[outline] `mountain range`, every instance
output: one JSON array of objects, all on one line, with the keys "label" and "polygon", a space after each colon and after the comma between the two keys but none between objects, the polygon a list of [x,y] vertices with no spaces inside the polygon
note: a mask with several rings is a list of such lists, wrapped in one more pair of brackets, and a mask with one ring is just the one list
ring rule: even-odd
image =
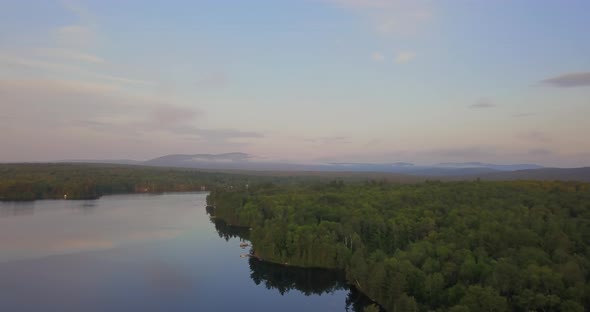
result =
[{"label": "mountain range", "polygon": [[315,163],[299,163],[280,161],[271,161],[244,153],[236,152],[234,153],[212,154],[176,154],[164,156],[145,161],[125,160],[86,160],[66,161],[73,162],[111,163],[117,164],[188,168],[215,170],[271,171],[288,172],[298,171],[333,172],[368,172],[398,174],[429,178],[439,178],[460,179],[479,178],[493,180],[531,179],[558,180],[571,180],[590,181],[590,167],[580,168],[547,168],[534,164],[496,164],[477,162],[448,162],[431,165],[418,165],[406,162],[378,163],[337,162]]}]

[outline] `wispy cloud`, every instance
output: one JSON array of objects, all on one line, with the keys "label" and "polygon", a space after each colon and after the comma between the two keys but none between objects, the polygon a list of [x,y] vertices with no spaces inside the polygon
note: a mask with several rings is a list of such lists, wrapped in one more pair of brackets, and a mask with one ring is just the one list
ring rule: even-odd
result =
[{"label": "wispy cloud", "polygon": [[470,108],[477,109],[481,109],[492,108],[496,107],[496,104],[487,99],[480,99],[475,103],[469,106]]},{"label": "wispy cloud", "polygon": [[[2,90],[8,94],[16,96],[20,92],[31,92],[27,94],[21,94],[21,96],[34,95],[39,93],[56,94],[66,94],[64,93],[77,94],[81,93],[94,94],[92,93],[107,95],[120,90],[116,85],[93,83],[77,81],[57,80],[46,80],[42,79],[30,80],[11,80],[5,79],[0,81],[0,90]],[[5,103],[9,102],[7,98]]]},{"label": "wispy cloud", "polygon": [[[8,129],[4,133],[21,133],[22,140],[29,140],[32,145],[45,146],[38,143],[48,139],[81,143],[92,138],[97,151],[102,147],[106,150],[113,144],[133,146],[134,150],[166,150],[168,145],[171,151],[186,149],[185,140],[190,140],[205,149],[218,150],[225,150],[248,144],[250,139],[264,138],[264,133],[231,128],[200,125],[203,112],[196,108],[172,102],[165,98],[137,96],[128,93],[123,89],[107,84],[96,84],[74,81],[28,80],[0,80],[0,90],[3,113],[7,117],[1,124]],[[0,142],[13,146],[17,143],[8,135],[0,136]],[[163,145],[156,148],[153,140],[157,140]]]},{"label": "wispy cloud", "polygon": [[544,148],[535,148],[528,150],[527,153],[532,156],[546,156],[554,154],[551,150]]},{"label": "wispy cloud", "polygon": [[265,136],[261,133],[252,131],[244,131],[236,129],[229,128],[213,129],[189,128],[189,132],[197,136],[192,139],[207,141],[226,142],[231,141],[236,139],[253,138],[262,138]]},{"label": "wispy cloud", "polygon": [[557,87],[563,88],[578,87],[590,86],[590,72],[576,72],[574,73],[568,73],[553,77],[542,80],[541,83],[552,86]]},{"label": "wispy cloud", "polygon": [[212,87],[226,87],[229,81],[228,76],[224,71],[220,70],[215,70],[217,71],[213,71],[205,73],[198,81],[199,85],[203,86]]},{"label": "wispy cloud", "polygon": [[135,84],[150,85],[155,83],[149,81],[138,79],[101,73],[95,70],[90,70],[76,64],[71,64],[67,62],[56,62],[27,57],[22,57],[14,55],[0,53],[0,64],[3,63],[7,65],[25,67],[42,71],[50,72],[56,74],[72,73],[83,76],[86,78],[92,78],[127,84]]},{"label": "wispy cloud", "polygon": [[396,54],[395,61],[397,63],[406,63],[412,61],[415,57],[416,56],[414,52],[408,51],[401,51]]},{"label": "wispy cloud", "polygon": [[419,0],[408,1],[400,0],[323,0],[339,7],[355,11],[369,19],[372,23],[375,31],[382,34],[389,34],[406,35],[414,33],[423,24],[429,21],[433,15],[433,10],[427,1]]},{"label": "wispy cloud", "polygon": [[538,142],[545,143],[550,142],[553,140],[544,132],[536,130],[532,130],[521,134],[518,136],[522,139],[531,142]]},{"label": "wispy cloud", "polygon": [[371,59],[374,61],[379,62],[383,62],[385,60],[385,56],[380,52],[378,51],[371,53]]},{"label": "wispy cloud", "polygon": [[57,28],[54,32],[55,37],[60,45],[79,48],[88,48],[95,44],[98,36],[96,31],[97,25],[93,14],[85,7],[76,1],[70,0],[60,0],[58,2],[64,10],[69,12],[75,16],[79,21],[75,24],[65,25]]},{"label": "wispy cloud", "polygon": [[43,56],[48,56],[60,59],[67,60],[79,61],[92,63],[96,63],[100,64],[105,63],[104,59],[96,55],[91,54],[63,48],[39,48],[37,54]]},{"label": "wispy cloud", "polygon": [[97,35],[94,29],[88,26],[80,25],[67,25],[58,28],[54,31],[54,35],[56,39],[56,41],[60,46],[64,46],[74,48],[88,48],[94,45],[97,39]]},{"label": "wispy cloud", "polygon": [[154,122],[159,125],[166,126],[182,124],[192,121],[201,113],[193,109],[188,108],[184,107],[180,107],[171,105],[166,105],[164,106],[159,106],[154,109],[152,116]]},{"label": "wispy cloud", "polygon": [[78,1],[72,0],[58,0],[58,4],[66,10],[73,14],[82,22],[89,24],[94,24],[94,17],[87,8],[81,5]]},{"label": "wispy cloud", "polygon": [[89,72],[87,73],[91,75],[101,79],[110,80],[115,82],[119,82],[129,84],[151,85],[154,85],[155,83],[151,81],[144,80],[132,78],[117,76],[115,76],[107,74],[102,74],[93,72]]},{"label": "wispy cloud", "polygon": [[77,23],[62,26],[49,30],[49,37],[44,46],[25,50],[8,50],[0,51],[0,66],[8,66],[13,68],[22,67],[28,71],[33,70],[37,71],[36,75],[45,79],[49,75],[55,80],[71,79],[74,75],[78,80],[94,83],[98,81],[110,84],[119,84],[122,88],[126,85],[155,85],[152,81],[131,77],[113,72],[113,68],[119,68],[112,64],[108,64],[107,60],[92,51],[98,44],[97,23],[90,11],[75,1],[65,0],[58,2],[66,12],[70,13],[78,19]]},{"label": "wispy cloud", "polygon": [[350,141],[351,140],[347,137],[343,136],[325,136],[327,137],[322,137],[310,138],[303,140],[305,141],[314,144],[323,145],[340,144],[349,143]]},{"label": "wispy cloud", "polygon": [[513,114],[512,117],[518,118],[522,118],[535,116],[535,113],[515,113],[517,114]]}]

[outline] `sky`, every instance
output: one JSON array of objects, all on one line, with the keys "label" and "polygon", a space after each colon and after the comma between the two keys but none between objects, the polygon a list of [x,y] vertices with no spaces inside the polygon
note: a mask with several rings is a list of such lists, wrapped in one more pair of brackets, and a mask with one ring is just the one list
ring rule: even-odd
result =
[{"label": "sky", "polygon": [[158,1],[135,0],[0,0],[0,162],[49,161],[72,159],[126,159],[145,160],[168,154],[244,152],[256,159],[313,163],[337,161],[350,162],[409,162],[417,164],[474,161],[497,163],[529,163],[565,167],[590,166],[590,0],[261,0],[237,1],[224,0]]}]

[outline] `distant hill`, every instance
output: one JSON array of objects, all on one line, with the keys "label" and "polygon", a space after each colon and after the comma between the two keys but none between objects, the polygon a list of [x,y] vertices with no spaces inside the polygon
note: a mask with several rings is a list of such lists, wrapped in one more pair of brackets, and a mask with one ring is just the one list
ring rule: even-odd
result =
[{"label": "distant hill", "polygon": [[425,166],[406,162],[376,163],[331,162],[310,164],[279,161],[274,161],[239,152],[234,153],[212,154],[176,154],[163,156],[146,161],[122,160],[80,160],[67,162],[81,162],[127,164],[148,166],[188,168],[225,171],[226,170],[248,171],[249,172],[256,171],[261,173],[270,172],[285,174],[298,172],[319,174],[323,172],[328,173],[360,174],[375,173],[382,177],[388,174],[401,175],[406,179],[411,176],[426,179],[459,180],[480,178],[486,180],[511,180],[524,179],[547,180],[567,180],[590,181],[590,168],[575,168],[569,169],[547,168],[534,164],[494,164],[478,162],[448,162]]},{"label": "distant hill", "polygon": [[[547,168],[535,169],[521,170],[506,172],[496,172],[484,174],[482,175],[472,176],[472,178],[478,177],[484,180],[551,180],[574,181],[590,182],[590,167],[583,167],[579,168]],[[468,178],[467,176],[462,178]]]},{"label": "distant hill", "polygon": [[214,164],[243,163],[247,162],[251,156],[245,153],[226,153],[222,154],[198,154],[190,155],[182,154],[168,155],[149,160],[142,163],[144,165],[161,166],[184,167],[193,167],[198,165],[207,166]]},{"label": "distant hill", "polygon": [[475,162],[461,163],[445,163],[429,166],[421,166],[406,162],[380,163],[358,163],[334,162],[310,164],[274,161],[265,160],[245,153],[238,153],[212,154],[196,154],[192,155],[184,154],[167,155],[139,163],[143,165],[154,166],[181,167],[205,169],[240,170],[281,171],[323,171],[346,172],[371,172],[394,173],[425,177],[463,176],[521,169],[542,168],[541,166],[530,164],[500,165]]},{"label": "distant hill", "polygon": [[448,162],[446,163],[441,163],[435,166],[437,167],[448,168],[485,168],[502,171],[510,171],[532,169],[539,169],[544,167],[539,165],[533,164],[516,164],[502,165],[485,163],[477,162],[464,162],[460,163]]}]

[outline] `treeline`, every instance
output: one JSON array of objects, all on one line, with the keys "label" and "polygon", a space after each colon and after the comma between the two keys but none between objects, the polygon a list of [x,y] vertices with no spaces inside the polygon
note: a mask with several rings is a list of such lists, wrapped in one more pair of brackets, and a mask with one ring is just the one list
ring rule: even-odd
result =
[{"label": "treeline", "polygon": [[204,188],[234,187],[233,185],[244,185],[250,180],[256,181],[255,177],[233,174],[196,171],[197,170],[97,164],[1,164],[0,169],[0,200],[26,200],[63,198],[66,194],[68,199],[90,199],[97,198],[103,195],[123,193],[156,193],[174,191],[198,191]]},{"label": "treeline", "polygon": [[[200,191],[203,186],[206,190],[215,189],[222,189],[244,188],[251,184],[271,183],[281,185],[322,183],[334,178],[332,174],[303,174],[287,176],[283,173],[277,172],[219,172],[195,169],[154,167],[109,164],[71,163],[24,163],[22,164],[0,164],[0,200],[14,200],[59,199],[67,195],[67,199],[94,199],[103,195],[127,193],[151,193],[193,191]],[[346,175],[342,177],[348,181],[358,181],[366,178],[359,175]]]},{"label": "treeline", "polygon": [[281,185],[265,183],[244,189],[219,189],[211,193],[207,201],[215,207],[216,218],[225,220],[229,224],[252,227],[251,239],[256,255],[262,259],[282,264],[305,267],[335,268],[344,270],[348,281],[389,311],[580,311],[590,310],[590,184],[571,182],[431,182],[408,185],[381,183],[347,183],[337,182],[308,185]]}]

